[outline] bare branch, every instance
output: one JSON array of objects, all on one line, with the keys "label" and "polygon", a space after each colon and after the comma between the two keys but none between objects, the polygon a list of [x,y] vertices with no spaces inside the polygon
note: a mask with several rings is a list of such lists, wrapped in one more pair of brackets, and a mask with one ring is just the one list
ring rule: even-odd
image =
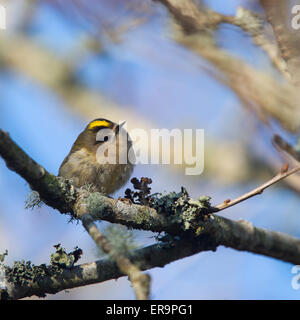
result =
[{"label": "bare branch", "polygon": [[151,280],[149,275],[141,273],[141,272],[137,266],[133,264],[130,260],[119,252],[116,252],[111,246],[108,240],[99,230],[93,220],[89,214],[85,214],[81,217],[83,225],[92,238],[100,249],[102,249],[105,253],[110,255],[112,259],[116,262],[121,272],[128,275],[134,289],[136,296],[137,300],[148,300],[150,292],[150,282]]}]

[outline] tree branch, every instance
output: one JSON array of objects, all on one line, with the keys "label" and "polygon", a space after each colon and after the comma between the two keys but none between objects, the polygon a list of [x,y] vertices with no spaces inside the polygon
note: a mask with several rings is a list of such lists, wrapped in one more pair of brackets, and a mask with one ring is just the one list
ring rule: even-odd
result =
[{"label": "tree branch", "polygon": [[[97,261],[76,266],[69,269],[63,269],[53,274],[50,274],[40,278],[36,281],[30,281],[23,285],[18,285],[11,282],[7,284],[7,289],[2,293],[3,298],[16,299],[33,296],[43,296],[46,294],[54,294],[64,290],[103,282],[125,276],[120,270],[116,262],[109,258],[105,258]],[[158,267],[162,268],[167,264],[182,258],[187,257],[200,252],[210,250],[216,250],[216,245],[207,237],[200,237],[192,241],[186,240],[180,240],[173,243],[160,243],[136,250],[129,256],[130,260],[143,271],[153,268]]]},{"label": "tree branch", "polygon": [[136,296],[137,300],[148,300],[150,292],[150,282],[151,280],[149,275],[141,273],[141,272],[137,266],[133,264],[130,260],[121,253],[114,250],[111,246],[108,240],[99,230],[96,225],[93,221],[92,217],[88,214],[84,214],[82,217],[82,221],[83,225],[92,238],[100,249],[111,256],[111,257],[116,263],[118,267],[121,272],[128,275],[134,289]]},{"label": "tree branch", "polygon": [[[163,213],[159,213],[154,209],[149,207],[116,200],[97,193],[90,193],[82,189],[77,189],[70,185],[68,181],[59,177],[54,176],[48,172],[33,160],[20,148],[15,144],[8,134],[0,129],[0,154],[4,159],[10,169],[16,172],[26,180],[35,191],[39,192],[43,201],[63,213],[68,212],[73,218],[80,219],[86,213],[91,214],[94,220],[104,220],[125,225],[131,228],[141,229],[156,232],[160,232],[164,231],[170,234],[177,235],[183,234],[183,222],[177,220],[172,216]],[[198,227],[204,230],[201,232],[211,234],[218,237],[220,243],[234,248],[238,246],[231,241],[233,234],[242,233],[241,240],[251,237],[249,230],[245,233],[244,223],[237,222],[215,215],[213,219],[209,219],[199,220]],[[67,210],[61,210],[61,206]],[[293,255],[291,251],[287,250],[291,255]],[[268,251],[264,253],[268,256]]]},{"label": "tree branch", "polygon": [[[300,240],[291,236],[254,227],[250,222],[242,221],[233,221],[217,215],[199,216],[195,215],[193,228],[186,230],[185,225],[185,212],[181,212],[177,218],[163,211],[159,213],[153,208],[112,199],[97,193],[90,193],[82,189],[76,189],[67,181],[51,174],[33,160],[19,147],[14,143],[7,133],[0,129],[0,155],[6,162],[7,166],[25,179],[35,191],[39,192],[44,202],[63,213],[69,213],[73,218],[81,219],[85,213],[91,214],[93,219],[104,220],[125,225],[131,228],[150,230],[154,232],[160,232],[164,231],[170,234],[179,236],[182,240],[174,247],[169,248],[163,245],[164,250],[158,250],[160,245],[151,246],[157,255],[153,254],[152,249],[143,248],[139,252],[139,259],[143,259],[141,254],[145,252],[141,270],[147,269],[176,260],[208,248],[213,249],[220,245],[240,250],[261,254],[295,264],[300,264]],[[59,281],[55,275],[54,284],[45,284],[45,279],[32,290],[36,292],[56,292],[66,287],[99,282],[99,278],[86,279],[82,276],[77,279],[77,273],[83,271],[77,268],[72,272],[65,270]],[[23,289],[10,290],[12,297],[26,296],[31,289],[27,289],[26,294],[22,293]],[[119,270],[111,272],[109,278],[120,274]],[[210,244],[203,247],[205,240]],[[147,253],[151,249],[151,258]],[[134,259],[129,260],[136,264]]]}]

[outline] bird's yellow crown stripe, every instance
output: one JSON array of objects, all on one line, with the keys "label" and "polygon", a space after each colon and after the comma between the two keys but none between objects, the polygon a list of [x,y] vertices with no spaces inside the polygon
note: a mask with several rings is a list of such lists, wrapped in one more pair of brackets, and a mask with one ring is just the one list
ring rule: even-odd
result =
[{"label": "bird's yellow crown stripe", "polygon": [[88,128],[90,129],[94,129],[93,128],[102,126],[103,127],[110,127],[111,125],[111,123],[107,121],[103,120],[97,120],[92,122],[91,122]]}]

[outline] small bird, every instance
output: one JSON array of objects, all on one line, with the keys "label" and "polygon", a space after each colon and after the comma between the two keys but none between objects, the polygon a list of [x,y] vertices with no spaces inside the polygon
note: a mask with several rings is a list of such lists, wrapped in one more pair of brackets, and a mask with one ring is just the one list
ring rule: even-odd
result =
[{"label": "small bird", "polygon": [[[129,179],[132,173],[134,166],[133,161],[129,161],[128,153],[132,146],[132,143],[127,132],[123,127],[124,123],[119,125],[109,120],[100,118],[92,121],[88,124],[83,132],[78,136],[69,153],[62,163],[59,170],[59,176],[66,178],[76,187],[88,186],[92,192],[100,192],[104,194],[109,195],[113,193],[123,186]],[[107,158],[108,151],[102,153],[98,151],[101,146],[101,150],[112,148],[116,148],[115,157],[115,163],[104,163]],[[121,138],[121,133],[126,135],[126,140]],[[118,159],[126,159],[125,163]],[[131,158],[134,157],[134,151],[131,155]],[[107,135],[107,132],[112,133]]]}]

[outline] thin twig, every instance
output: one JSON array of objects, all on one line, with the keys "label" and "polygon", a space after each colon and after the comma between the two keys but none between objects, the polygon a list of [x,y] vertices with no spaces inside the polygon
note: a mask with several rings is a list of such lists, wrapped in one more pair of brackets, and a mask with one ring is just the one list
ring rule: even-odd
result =
[{"label": "thin twig", "polygon": [[150,282],[151,280],[149,274],[143,274],[137,266],[132,263],[128,258],[116,251],[112,248],[108,240],[99,230],[93,220],[92,216],[88,214],[84,214],[82,217],[82,221],[83,225],[92,238],[100,249],[101,249],[107,254],[109,254],[119,267],[120,271],[128,276],[132,284],[137,300],[148,300],[150,292]]},{"label": "thin twig", "polygon": [[221,204],[217,205],[216,208],[220,211],[226,209],[246,200],[252,197],[263,193],[264,190],[272,185],[289,176],[299,171],[300,169],[300,165],[288,171],[287,170],[288,168],[285,164],[282,168],[281,172],[265,183],[251,191],[231,201],[232,200],[226,200]]}]

